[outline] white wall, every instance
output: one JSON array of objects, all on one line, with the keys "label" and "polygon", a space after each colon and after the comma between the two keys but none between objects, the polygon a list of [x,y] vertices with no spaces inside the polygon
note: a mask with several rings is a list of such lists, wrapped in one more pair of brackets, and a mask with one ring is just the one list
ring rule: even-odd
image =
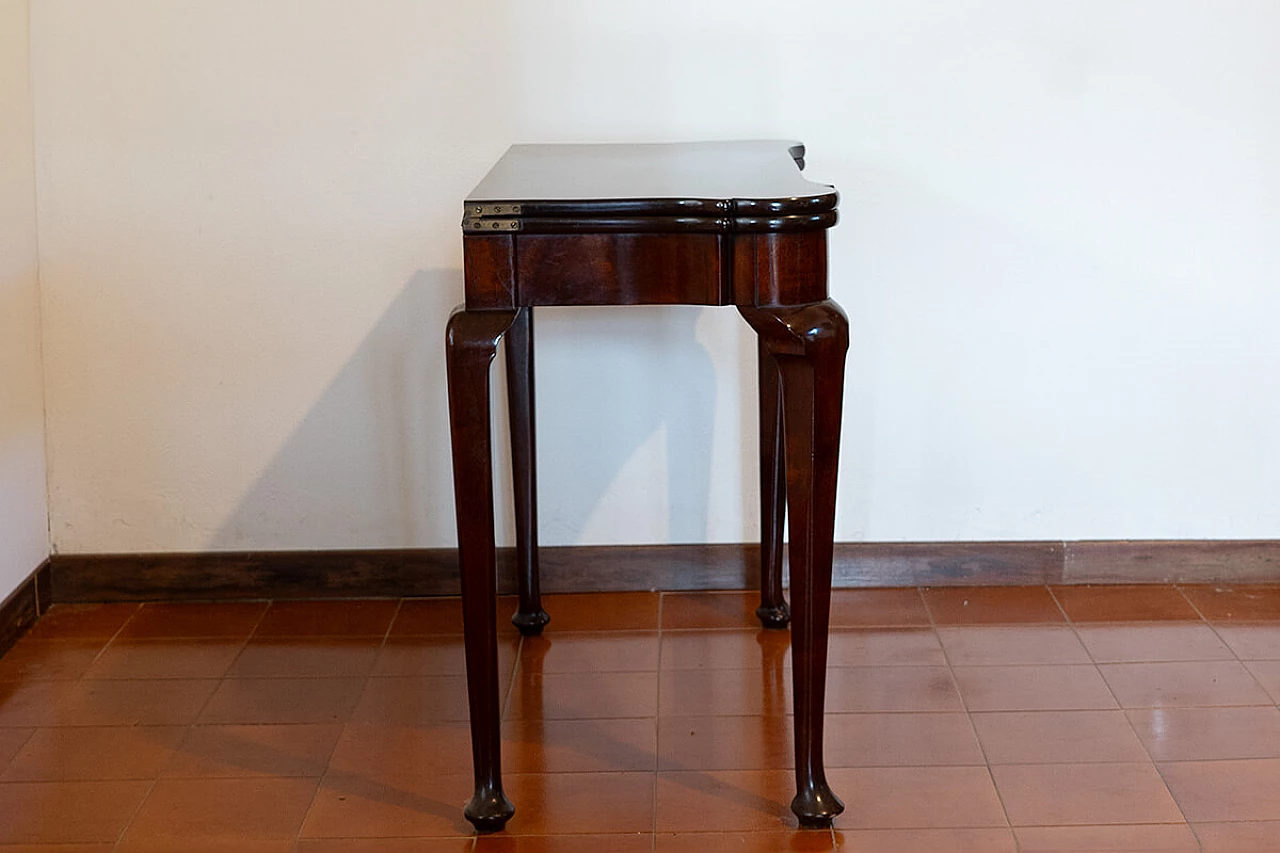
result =
[{"label": "white wall", "polygon": [[[842,189],[842,222],[831,235],[832,292],[853,318],[837,537],[878,540],[1280,536],[1280,346],[1272,330],[1280,313],[1280,7],[1271,2],[1028,0],[779,3],[775,0],[474,2],[287,0],[34,0],[33,42],[54,548],[64,552],[447,545],[454,541],[441,346],[445,314],[461,298],[459,201],[510,142],[800,137],[810,145],[809,174]],[[538,356],[544,541],[554,543],[748,540],[756,535],[752,339],[731,308],[543,311]],[[574,432],[583,411],[607,428]]]},{"label": "white wall", "polygon": [[27,0],[0,0],[0,602],[12,591],[49,555],[49,544],[44,451],[44,418],[41,382],[40,321],[31,97],[28,64],[28,9]]}]

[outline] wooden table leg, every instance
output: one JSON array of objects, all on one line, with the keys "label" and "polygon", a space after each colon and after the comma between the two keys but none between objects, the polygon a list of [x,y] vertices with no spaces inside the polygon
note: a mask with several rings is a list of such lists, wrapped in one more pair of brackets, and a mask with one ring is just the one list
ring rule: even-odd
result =
[{"label": "wooden table leg", "polygon": [[741,312],[777,363],[781,377],[788,507],[790,516],[790,566],[797,795],[790,806],[803,827],[827,827],[845,807],[826,782],[823,761],[823,726],[839,438],[842,406],[844,365],[848,344],[848,321],[836,302],[826,300],[810,305],[774,308],[739,307]]},{"label": "wooden table leg", "polygon": [[464,613],[464,635],[475,785],[475,792],[463,813],[479,832],[501,831],[515,810],[503,792],[500,762],[500,704],[496,628],[496,579],[494,525],[494,504],[490,422],[490,369],[499,340],[518,316],[515,310],[475,311],[455,310],[446,329],[446,353],[462,597]]},{"label": "wooden table leg", "polygon": [[790,610],[783,594],[782,571],[783,527],[786,503],[785,456],[783,447],[781,390],[778,365],[762,339],[758,344],[758,363],[761,514],[761,540],[760,563],[761,603],[756,612],[765,628],[784,629],[790,620]]},{"label": "wooden table leg", "polygon": [[537,532],[536,447],[534,407],[533,308],[525,307],[520,309],[505,337],[508,398],[509,404],[516,534],[517,570],[519,597],[519,606],[511,621],[524,636],[539,635],[550,619],[540,602]]}]

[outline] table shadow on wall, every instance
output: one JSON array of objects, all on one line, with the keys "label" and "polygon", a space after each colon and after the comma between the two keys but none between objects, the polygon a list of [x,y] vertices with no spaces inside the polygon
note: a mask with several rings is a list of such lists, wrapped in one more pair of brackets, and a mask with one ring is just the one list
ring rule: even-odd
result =
[{"label": "table shadow on wall", "polygon": [[717,379],[710,355],[696,337],[702,307],[655,307],[535,309],[535,322],[541,531],[547,544],[597,544],[603,541],[707,542]]},{"label": "table shadow on wall", "polygon": [[437,542],[453,528],[443,349],[444,322],[461,292],[461,272],[455,269],[420,270],[407,282],[262,470],[210,542],[212,549],[243,550],[407,547]]},{"label": "table shadow on wall", "polygon": [[[414,274],[289,435],[212,538],[211,550],[264,550],[447,547],[456,543],[443,343],[445,321],[463,293],[460,270],[431,268]],[[714,430],[715,372],[709,355],[696,338],[697,308],[539,309],[536,326],[537,416],[542,544],[577,544],[628,461],[665,426],[667,467],[666,496],[668,541],[706,540],[711,448]],[[514,544],[503,357],[493,367],[495,465],[499,545]],[[612,518],[631,500],[629,494],[613,494]],[[639,541],[631,529],[609,529],[623,541]],[[650,493],[638,506],[661,504]]]}]

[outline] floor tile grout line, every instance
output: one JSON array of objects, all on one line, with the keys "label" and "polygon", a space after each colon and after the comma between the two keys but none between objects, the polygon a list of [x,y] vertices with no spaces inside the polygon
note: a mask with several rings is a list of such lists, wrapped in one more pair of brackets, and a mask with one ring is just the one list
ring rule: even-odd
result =
[{"label": "floor tile grout line", "polygon": [[1212,621],[1207,618],[1199,606],[1195,602],[1186,592],[1183,588],[1184,585],[1176,582],[1171,585],[1184,600],[1188,603],[1201,619],[1212,626]]},{"label": "floor tile grout line", "polygon": [[[236,655],[228,665],[221,677],[225,679],[243,655],[249,644],[255,635],[259,627],[265,618],[273,603],[273,599],[267,599],[257,618],[243,639],[238,650]],[[191,725],[194,726],[195,720]],[[203,707],[200,712],[203,713]]]},{"label": "floor tile grout line", "polygon": [[1175,585],[1176,589],[1204,621],[1209,628],[1219,640],[1231,653],[1233,657],[1245,670],[1256,685],[1271,699],[1274,706],[1280,709],[1280,696],[1273,695],[1260,680],[1249,665],[1248,661],[1241,657],[1235,647],[1222,635],[1218,624],[1206,618],[1197,604],[1182,590],[1180,585]]},{"label": "floor tile grout line", "polygon": [[939,622],[929,603],[929,598],[924,593],[929,590],[942,590],[960,593],[971,591],[1007,590],[1014,589],[1021,591],[1033,590],[1039,588],[1048,592],[1052,601],[1056,602],[1048,585],[1043,583],[1031,585],[965,585],[918,587],[921,598],[925,605],[930,624],[938,628],[981,627],[1025,627],[1058,626],[1068,620],[1059,606],[1059,611],[1064,620],[1048,622],[1043,619],[1014,619],[1007,621],[954,621]]},{"label": "floor tile grout line", "polygon": [[[1193,837],[1196,841],[1197,847],[1202,849],[1202,844],[1198,835],[1183,811],[1182,806],[1170,787],[1158,763],[1150,753],[1148,746],[1142,739],[1134,725],[1128,710],[1120,701],[1110,683],[1106,679],[1094,654],[1080,636],[1079,625],[1076,620],[1071,619],[1052,587],[1048,587],[1048,591],[1059,608],[1078,641],[1084,649],[1095,669],[1115,701],[1127,724],[1142,748],[1144,753],[1163,784],[1166,791],[1183,819],[1183,825],[1187,826]],[[1199,609],[1178,589],[1179,593],[1190,605],[1203,622],[1207,623]],[[1184,620],[1140,620],[1149,625],[1166,623],[1172,621],[1180,622]],[[1021,850],[1021,843],[1017,841],[1015,832],[1015,841]],[[1234,650],[1228,645],[1228,649],[1234,654]]]},{"label": "floor tile grout line", "polygon": [[1187,825],[1190,832],[1195,840],[1197,847],[1197,849],[1203,853],[1204,849],[1204,841],[1201,837],[1196,825],[1188,821]]},{"label": "floor tile grout line", "polygon": [[[527,637],[521,634],[518,638],[513,665],[511,669],[504,694],[499,716],[499,723],[500,731],[503,724],[509,721],[508,716],[516,684],[521,675],[523,668],[523,648]],[[465,688],[469,690],[468,675],[464,672],[463,679]]]},{"label": "floor tile grout line", "polygon": [[654,730],[654,748],[650,838],[650,852],[656,853],[657,841],[657,822],[659,775],[661,748],[661,728],[659,724],[661,709],[661,701],[662,663],[666,645],[663,626],[663,607],[666,593],[660,593],[658,597],[657,616],[658,638],[658,668],[655,680],[655,701],[653,722]]},{"label": "floor tile grout line", "polygon": [[996,781],[986,749],[978,732],[966,699],[957,679],[956,674],[932,611],[928,607],[922,588],[917,588],[928,617],[935,640],[940,648],[952,686],[959,698],[966,721],[983,757],[983,766],[991,783],[1005,821],[1005,827],[1014,839],[1015,849],[1019,845],[1010,820],[1004,798]]},{"label": "floor tile grout line", "polygon": [[[663,672],[673,670],[665,670],[662,665],[666,648],[666,633],[696,630],[686,626],[672,629],[662,628],[662,605],[666,593],[662,593],[659,599],[659,653],[657,687],[657,693],[658,713],[654,720],[656,738],[655,743],[654,791],[653,802],[653,825],[651,833],[651,851],[656,851],[658,829],[657,825],[658,785],[662,772],[660,767],[661,747],[661,676]],[[760,627],[752,628],[731,627],[733,628],[722,628],[702,629],[708,631],[736,631],[746,634],[758,635],[761,630],[766,630]],[[834,821],[828,829],[831,845],[831,851],[837,849],[838,843]],[[702,775],[716,770],[694,769],[684,771]],[[696,668],[697,671],[706,671],[713,668]],[[790,716],[794,717],[794,708]],[[827,713],[824,708],[824,718]],[[827,667],[828,672],[833,668]],[[745,716],[743,715],[729,715],[733,716]],[[682,771],[667,771],[671,772],[682,772]],[[787,715],[782,715],[784,719]]]},{"label": "floor tile grout line", "polygon": [[[311,798],[302,814],[302,818],[294,835],[293,841],[296,848],[301,842],[302,838],[301,834],[319,797],[319,793],[327,777],[332,757],[342,736],[342,731],[340,731],[337,739],[335,739],[333,748],[331,749],[323,770],[320,776],[314,779],[315,785]],[[345,722],[342,727],[345,731]]]},{"label": "floor tile grout line", "polygon": [[108,637],[84,671],[76,680],[84,680],[84,676],[97,662],[101,658],[108,648],[112,646],[126,627],[142,610],[143,603],[137,603],[134,612]]},{"label": "floor tile grout line", "polygon": [[[220,686],[227,680],[226,673],[234,664],[234,659],[222,676],[216,679],[197,679],[201,680],[216,680],[218,684],[201,705],[200,709],[193,715],[189,723],[183,727],[183,733],[169,758],[157,773],[147,791],[129,817],[115,842],[115,846],[119,848],[143,807],[152,795],[159,782],[163,780],[165,771],[176,758],[178,752],[197,726],[199,720],[217,693]],[[257,620],[247,635],[241,642],[241,647],[236,659],[253,636],[273,603],[272,600],[268,600]],[[143,609],[141,604],[131,619],[126,621],[126,625]],[[316,779],[317,792],[322,779]],[[165,638],[170,640],[179,638]],[[307,813],[304,813],[304,822]],[[138,680],[150,680],[148,679],[134,679]],[[120,630],[124,631],[124,625]],[[209,638],[196,638],[200,639],[211,639]]]},{"label": "floor tile grout line", "polygon": [[224,678],[216,679],[217,684],[183,728],[183,732],[168,759],[156,774],[147,792],[140,801],[137,807],[129,818],[116,841],[117,846],[123,843],[124,838],[136,819],[138,814],[146,803],[163,777],[165,771],[176,759],[177,754],[182,745],[195,729],[197,723],[226,679]]},{"label": "floor tile grout line", "polygon": [[[332,759],[348,728],[353,725],[349,714],[340,725],[340,730],[323,769],[316,781],[316,787],[312,799],[303,815],[303,819],[292,843],[295,850],[303,841],[302,833],[313,808],[325,783],[333,773]],[[404,601],[403,597],[397,600],[396,608],[383,636],[380,650],[385,647]],[[373,676],[367,674],[363,679],[364,685],[359,696],[363,697]],[[478,836],[472,833],[469,849],[474,850]],[[322,638],[312,637],[312,639],[324,639]],[[517,653],[516,662],[519,658]]]},{"label": "floor tile grout line", "polygon": [[392,629],[398,618],[404,602],[403,598],[396,600],[396,606],[392,613],[382,637],[382,641],[379,647],[380,650],[385,647],[391,634]]},{"label": "floor tile grout line", "polygon": [[1239,655],[1235,648],[1222,635],[1217,624],[1204,616],[1197,604],[1184,594],[1180,587],[1177,587],[1178,591],[1188,603],[1196,612],[1208,627],[1225,647],[1229,650],[1234,659],[1244,664],[1245,662]]},{"label": "floor tile grout line", "polygon": [[[1258,687],[1272,699],[1272,706],[1280,708],[1280,697],[1274,697],[1268,689],[1261,682],[1258,677],[1240,655],[1222,634],[1217,623],[1207,617],[1196,602],[1192,601],[1192,597],[1188,596],[1181,584],[1171,584],[1177,590],[1179,595],[1187,602],[1208,627],[1223,646],[1225,646],[1239,665],[1244,667],[1244,671],[1248,673]],[[1204,850],[1204,842],[1195,826],[1191,821],[1186,821],[1200,849]],[[1160,767],[1160,762],[1156,762],[1156,771],[1165,782],[1165,788],[1169,788],[1169,782],[1165,777],[1165,771]],[[1178,811],[1181,811],[1181,803],[1178,803]],[[1174,803],[1178,802],[1178,798],[1174,797]],[[1231,761],[1226,758],[1221,761]],[[1170,789],[1170,795],[1172,795],[1172,789]],[[1173,762],[1164,762],[1167,763],[1175,763]]]},{"label": "floor tile grout line", "polygon": [[[1098,676],[1104,683],[1120,711],[1127,726],[1140,745],[1151,767],[1155,771],[1171,801],[1182,818],[1183,825],[1190,827],[1190,823],[1179,801],[1147,744],[1142,738],[1129,713],[1130,709],[1121,702],[1112,685],[1107,679],[1093,654],[1080,636],[1076,623],[1068,618],[1068,624],[1078,641],[1085,650]],[[1055,595],[1054,600],[1062,610],[1064,618],[1067,614]],[[1200,846],[1199,838],[1190,829],[1197,840],[1197,846]]]},{"label": "floor tile grout line", "polygon": [[[302,843],[302,833],[319,797],[320,792],[329,774],[333,758],[351,722],[350,718],[355,706],[351,710],[339,726],[338,733],[329,751],[319,777],[315,779],[315,788],[306,808],[302,814],[302,819],[294,835],[293,846],[296,850]],[[404,600],[398,599],[395,609],[383,635],[378,654],[374,660],[374,667],[386,643]],[[363,696],[369,685],[370,674],[366,673],[357,703]],[[262,616],[265,618],[266,608]]]},{"label": "floor tile grout line", "polygon": [[935,633],[936,638],[937,624],[932,609],[929,605],[928,600],[925,594],[925,587],[917,586],[912,588],[914,590],[917,601],[925,616],[926,623]]},{"label": "floor tile grout line", "polygon": [[[133,612],[119,627],[102,647],[91,663],[76,681],[77,684],[89,681],[83,676],[97,662],[130,622],[142,611],[143,603],[138,603]],[[151,780],[146,792],[139,800],[132,812],[124,822],[121,829],[112,846],[119,846],[143,805],[150,796],[159,780],[158,772],[155,778]],[[190,722],[185,728],[183,736],[179,739],[179,743],[185,737],[190,728]],[[206,699],[206,704],[212,695],[212,691]]]},{"label": "floor tile grout line", "polygon": [[118,848],[123,842],[128,831],[132,826],[138,815],[160,781],[160,777],[158,773],[148,787],[146,793],[140,799],[130,815],[121,828],[120,832],[112,843],[114,848]]},{"label": "floor tile grout line", "polygon": [[262,609],[257,618],[250,629],[246,638],[246,643],[254,637],[262,624],[265,620],[268,613],[276,601],[273,599],[266,599],[265,605]]},{"label": "floor tile grout line", "polygon": [[[1169,784],[1168,780],[1164,773],[1160,762],[1155,761],[1152,757],[1152,763],[1156,772],[1161,780],[1182,817],[1184,822],[1192,833],[1196,841],[1198,846],[1202,846],[1199,836],[1192,823],[1187,817],[1183,809],[1183,806]],[[1149,750],[1147,755],[1150,757]],[[1125,718],[1128,719],[1127,713]],[[1144,743],[1144,750],[1146,746]]]},{"label": "floor tile grout line", "polygon": [[[1051,599],[1061,614],[1065,623],[1073,628],[1074,631],[1075,622],[1067,612],[1064,605],[1055,592],[1052,586],[1046,585],[1045,587]],[[1077,639],[1083,646],[1083,641],[1079,639],[1077,633]]]},{"label": "floor tile grout line", "polygon": [[2,765],[0,765],[0,779],[17,760],[27,745],[33,738],[39,727],[4,727],[9,730],[20,728],[25,730],[26,734],[21,740],[9,759]]},{"label": "floor tile grout line", "polygon": [[1068,623],[1088,627],[1096,625],[1128,624],[1135,625],[1155,625],[1172,623],[1179,624],[1204,622],[1208,621],[1194,604],[1189,600],[1176,583],[1141,583],[1127,584],[1105,583],[1059,584],[1056,589],[1131,587],[1135,586],[1150,590],[1155,590],[1167,587],[1178,593],[1179,597],[1190,606],[1195,614],[1195,618],[1179,616],[1152,618],[1108,619],[1077,619],[1070,616],[1052,584],[1048,586],[1049,591],[1058,605]]}]

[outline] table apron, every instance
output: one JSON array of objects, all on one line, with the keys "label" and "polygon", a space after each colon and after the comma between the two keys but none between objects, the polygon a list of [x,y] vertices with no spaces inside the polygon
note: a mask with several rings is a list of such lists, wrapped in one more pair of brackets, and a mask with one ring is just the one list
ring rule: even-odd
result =
[{"label": "table apron", "polygon": [[785,306],[817,302],[827,298],[827,239],[825,230],[792,233],[732,234],[683,233],[679,234],[488,234],[463,236],[467,309],[497,310],[528,306],[679,304],[704,305]]}]

